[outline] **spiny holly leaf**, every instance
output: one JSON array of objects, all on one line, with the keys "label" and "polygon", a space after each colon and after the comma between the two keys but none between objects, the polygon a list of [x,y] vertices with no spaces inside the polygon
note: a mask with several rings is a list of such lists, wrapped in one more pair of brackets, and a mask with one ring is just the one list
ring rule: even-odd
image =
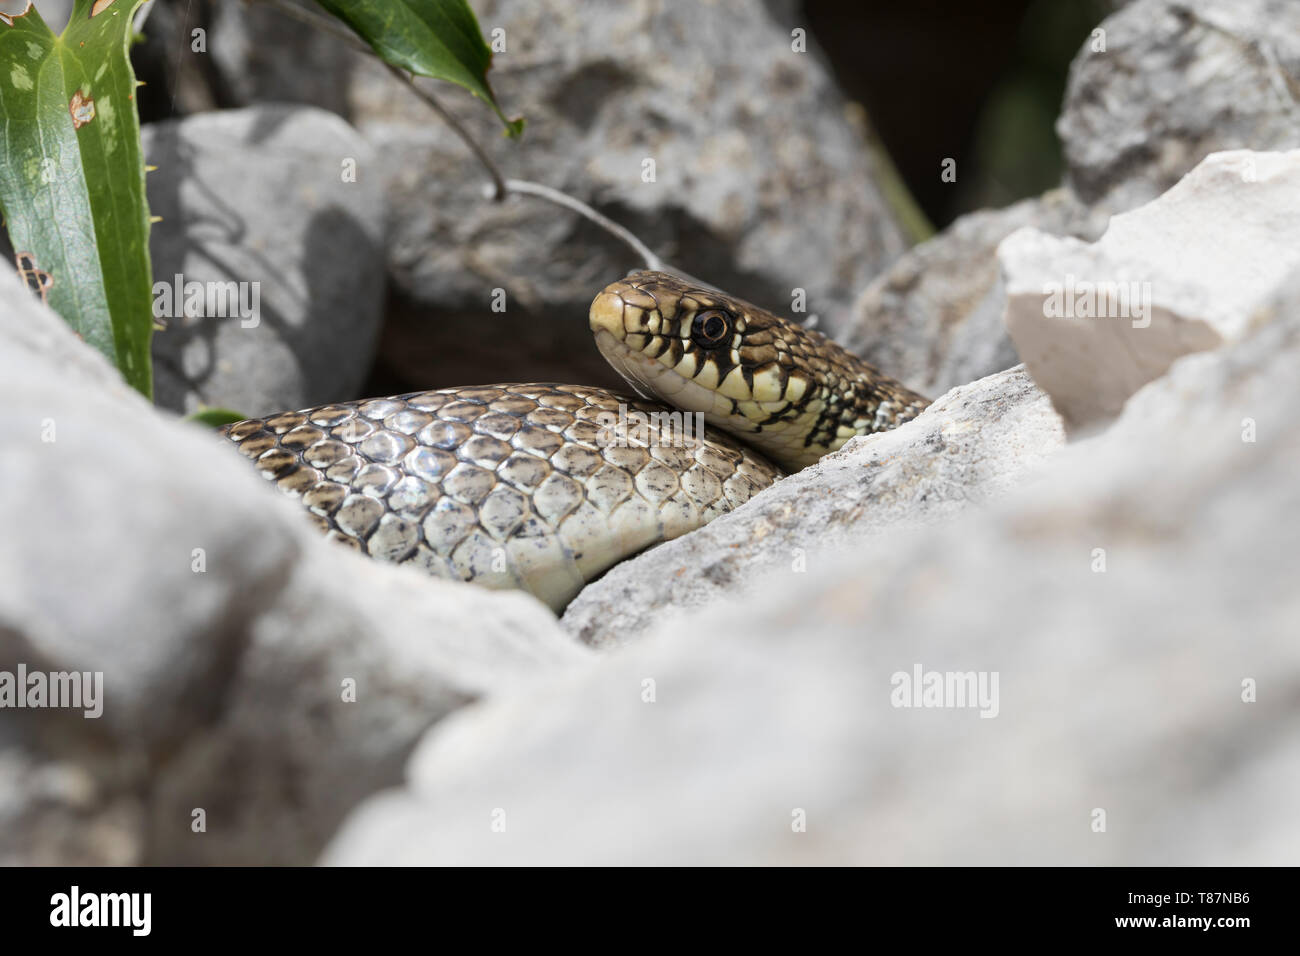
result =
[{"label": "spiny holly leaf", "polygon": [[0,16],[0,205],[23,277],[90,344],[112,359],[128,383],[147,396],[151,394],[150,338],[152,333],[149,226],[134,78],[127,52],[133,14],[143,0],[77,0],[64,34],[56,37],[30,4],[21,16]]},{"label": "spiny holly leaf", "polygon": [[476,18],[465,0],[316,0],[322,7],[344,22],[374,49],[385,62],[415,74],[451,82],[463,87],[489,104],[505,125],[507,136],[519,136],[524,128],[523,118],[509,120],[502,111],[487,81],[486,74],[491,65],[492,53],[483,39]]}]

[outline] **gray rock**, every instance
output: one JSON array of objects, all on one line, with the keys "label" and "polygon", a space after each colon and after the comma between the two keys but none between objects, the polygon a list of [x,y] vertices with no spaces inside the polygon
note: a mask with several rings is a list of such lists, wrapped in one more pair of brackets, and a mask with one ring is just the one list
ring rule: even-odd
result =
[{"label": "gray rock", "polygon": [[1071,427],[1085,428],[1108,422],[1139,387],[1162,374],[1177,357],[1241,338],[1253,328],[1259,310],[1300,263],[1300,149],[1285,153],[1229,152],[1210,155],[1165,195],[1136,210],[1113,217],[1105,234],[1093,245],[1024,228],[1006,239],[999,249],[1007,290],[1006,328],[1033,376]]},{"label": "gray rock", "polygon": [[[301,863],[311,861],[347,809],[368,792],[396,783],[404,757],[422,730],[471,699],[581,662],[585,655],[538,602],[522,594],[496,594],[367,561],[326,541],[303,519],[300,506],[275,491],[225,442],[209,431],[160,416],[5,270],[0,273],[0,469],[5,489],[0,514],[0,670],[103,672],[102,716],[88,719],[81,709],[4,710],[0,725],[0,861],[7,863]],[[196,808],[206,813],[206,833],[191,830]],[[343,699],[347,680],[355,681],[355,703]]]},{"label": "gray rock", "polygon": [[[599,668],[460,714],[425,737],[412,759],[407,787],[367,800],[324,854],[326,863],[627,864],[937,864],[1282,865],[1300,855],[1300,649],[1292,635],[1300,610],[1294,536],[1300,517],[1300,377],[1300,280],[1270,308],[1273,323],[1235,347],[1186,358],[1136,396],[1109,432],[1066,449],[1027,487],[938,528],[877,537],[819,574],[775,576],[742,604],[711,608],[607,659]],[[894,695],[918,665],[928,671],[998,674],[996,708],[911,708]],[[1247,416],[1259,422],[1255,442],[1241,440]]]},{"label": "gray rock", "polygon": [[[265,102],[297,103],[314,105],[338,114],[346,114],[351,71],[360,56],[336,37],[289,16],[267,4],[218,2],[210,10],[208,49],[216,77],[214,84],[222,101],[244,106]],[[326,14],[315,4],[304,4],[309,13]]]},{"label": "gray rock", "polygon": [[1046,233],[1095,238],[1105,226],[1105,217],[1093,214],[1064,189],[1002,209],[976,212],[962,217],[936,236],[910,250],[871,283],[855,303],[851,327],[840,337],[843,345],[924,394],[935,395],[1014,366],[1020,360],[1003,324],[1006,294],[996,256],[998,242],[1020,227],[1033,226]]},{"label": "gray rock", "polygon": [[1111,215],[1131,210],[1161,194],[1211,152],[1244,147],[1263,150],[1300,146],[1300,7],[1288,0],[1135,0],[1102,22],[1106,50],[1095,52],[1090,36],[1074,61],[1058,127],[1067,163],[1066,188],[1004,209],[963,216],[936,237],[910,251],[866,288],[840,341],[925,394],[935,394],[1015,364],[1019,358],[1000,321],[1007,301],[994,254],[999,241],[1021,226],[1032,226],[1045,233],[1095,240]]},{"label": "gray rock", "polygon": [[725,598],[746,599],[761,588],[765,572],[819,576],[843,562],[843,552],[898,525],[915,525],[950,520],[967,507],[1005,494],[1060,447],[1064,438],[1057,414],[1023,369],[1014,369],[949,392],[913,421],[893,431],[851,441],[845,448],[769,488],[743,507],[690,534],[617,565],[572,601],[560,622],[565,629],[591,645],[624,644],[637,638],[670,615],[690,626],[686,614]]},{"label": "gray rock", "polygon": [[[56,33],[61,33],[68,21],[73,7],[73,0],[42,0],[38,12],[46,24]],[[10,16],[16,16],[22,14],[29,5],[29,0],[0,0],[0,13]]]},{"label": "gray rock", "polygon": [[73,861],[93,865],[124,866],[138,862],[146,809],[136,797],[113,793],[79,760],[42,759],[15,742],[7,741],[0,748],[0,863],[11,865],[58,866]]},{"label": "gray rock", "polygon": [[[138,76],[149,81],[141,96],[141,109],[151,116],[187,116],[218,109],[233,109],[267,102],[309,104],[346,117],[351,68],[360,55],[334,35],[308,25],[265,2],[152,0],[141,8],[147,14],[142,28],[143,42],[133,45],[131,57]],[[326,16],[316,4],[297,4],[308,11]]]},{"label": "gray rock", "polygon": [[[525,595],[510,592],[503,601],[472,585],[430,589],[430,579],[417,572],[392,577],[378,562],[349,554],[343,563],[332,547],[312,549],[317,553],[303,557],[276,602],[259,616],[247,633],[248,646],[227,683],[223,710],[191,736],[152,787],[148,862],[187,864],[303,864],[311,860],[351,807],[378,788],[395,784],[412,745],[429,725],[464,705],[582,663],[581,651],[559,632],[548,610]],[[208,834],[192,834],[189,815],[195,806],[208,810]],[[345,681],[355,681],[356,703],[342,702]]]},{"label": "gray rock", "polygon": [[[510,177],[532,180],[567,191],[620,221],[676,266],[782,314],[790,313],[795,287],[807,291],[807,312],[820,315],[822,329],[839,329],[855,292],[906,248],[906,239],[877,188],[864,142],[845,117],[845,102],[816,54],[792,52],[790,34],[758,0],[658,7],[559,0],[545,4],[498,0],[475,7],[485,35],[503,28],[507,52],[496,54],[490,80],[509,114],[526,116],[528,129],[519,143],[502,140],[499,122],[481,103],[444,84],[429,87],[476,134]],[[603,384],[614,381],[592,348],[584,318],[594,292],[638,263],[628,250],[574,214],[532,197],[513,197],[497,205],[483,199],[485,175],[460,141],[389,74],[371,62],[355,73],[351,110],[359,129],[377,146],[377,169],[394,212],[389,270],[410,314],[395,316],[393,361],[413,380],[439,385],[538,378],[540,368],[556,380]],[[433,322],[442,325],[437,348],[413,355],[414,342]],[[490,311],[495,288],[507,292],[507,312]],[[654,160],[656,182],[642,182],[643,160]]]},{"label": "gray rock", "polygon": [[344,163],[351,158],[362,171],[373,161],[370,147],[337,116],[312,108],[273,105],[207,114],[143,127],[146,160],[159,168],[147,177],[151,212],[163,219],[152,227],[151,245],[157,314],[161,283],[175,289],[177,273],[184,283],[234,284],[224,301],[207,293],[197,304],[198,316],[186,315],[173,290],[161,307],[172,316],[154,339],[156,401],[163,408],[190,412],[202,404],[227,406],[252,417],[354,396],[368,372],[380,323],[384,293],[383,248],[385,198],[378,179],[360,171],[353,183],[343,180]]},{"label": "gray rock", "polygon": [[1073,63],[1057,131],[1062,141],[1067,167],[1066,181],[1083,201],[1115,213],[1131,209],[1160,195],[1211,152],[1235,149],[1276,150],[1300,147],[1300,4],[1282,0],[1136,0],[1103,21],[1105,52],[1095,52],[1087,41]]}]

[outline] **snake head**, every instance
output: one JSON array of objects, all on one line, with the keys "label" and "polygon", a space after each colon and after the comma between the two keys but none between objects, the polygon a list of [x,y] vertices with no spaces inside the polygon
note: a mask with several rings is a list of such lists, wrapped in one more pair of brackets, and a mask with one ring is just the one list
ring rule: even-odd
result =
[{"label": "snake head", "polygon": [[821,334],[736,298],[667,273],[643,271],[610,284],[595,297],[588,317],[601,355],[644,397],[665,402],[685,411],[703,413],[707,422],[757,447],[788,470],[798,470],[843,445],[851,437],[892,428],[916,416],[929,402],[886,376]]}]

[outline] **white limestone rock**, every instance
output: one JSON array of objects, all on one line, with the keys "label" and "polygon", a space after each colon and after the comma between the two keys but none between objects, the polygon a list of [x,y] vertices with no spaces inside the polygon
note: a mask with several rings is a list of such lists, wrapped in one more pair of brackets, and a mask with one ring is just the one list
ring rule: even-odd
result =
[{"label": "white limestone rock", "polygon": [[73,671],[102,673],[101,716],[86,718],[85,707],[0,710],[0,863],[99,864],[310,863],[346,811],[369,792],[397,782],[405,756],[425,728],[470,701],[582,663],[587,656],[533,598],[427,578],[413,571],[366,560],[324,539],[305,519],[301,507],[265,482],[224,438],[156,412],[7,270],[0,270],[0,622],[0,672]]},{"label": "white limestone rock", "polygon": [[587,643],[602,646],[629,643],[669,616],[687,626],[697,609],[724,598],[748,598],[769,585],[764,575],[815,577],[842,563],[844,550],[859,547],[896,525],[918,525],[952,519],[964,510],[1006,494],[1054,454],[1064,442],[1059,417],[1022,369],[1011,369],[949,392],[913,421],[893,431],[851,441],[845,448],[762,492],[744,506],[694,532],[619,564],[583,590],[565,611],[561,626]]},{"label": "white limestone rock", "polygon": [[[406,787],[374,797],[352,815],[323,857],[330,864],[771,864],[1286,865],[1300,855],[1300,647],[1293,635],[1300,608],[1295,530],[1300,524],[1300,278],[1267,308],[1278,319],[1234,347],[1181,359],[1167,376],[1143,389],[1109,431],[1064,449],[1034,483],[942,526],[881,535],[817,574],[770,578],[762,591],[656,630],[646,640],[526,694],[462,712],[427,735],[411,761]],[[928,671],[999,675],[990,707],[903,708],[896,693],[918,665]]]},{"label": "white limestone rock", "polygon": [[1300,150],[1283,153],[1228,152],[1211,155],[1166,194],[1139,209],[1113,217],[1105,235],[1092,244],[1021,228],[998,248],[1008,295],[1005,325],[1023,361],[1071,428],[1083,429],[1108,423],[1139,387],[1163,374],[1177,357],[1239,340],[1257,323],[1261,309],[1300,261]]}]

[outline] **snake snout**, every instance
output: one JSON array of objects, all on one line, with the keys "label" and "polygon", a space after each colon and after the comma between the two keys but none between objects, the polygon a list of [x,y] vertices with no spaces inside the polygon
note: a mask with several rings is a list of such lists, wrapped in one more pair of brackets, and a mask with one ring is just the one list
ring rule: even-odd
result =
[{"label": "snake snout", "polygon": [[644,334],[647,316],[643,309],[629,300],[638,296],[638,290],[624,282],[616,282],[607,287],[593,300],[589,313],[589,323],[598,349],[606,360],[642,397],[655,398],[661,396],[655,380],[662,370],[653,368],[657,363],[638,348],[633,348],[628,336]]},{"label": "snake snout", "polygon": [[666,305],[670,308],[675,299],[660,292],[660,281],[669,277],[653,272],[635,272],[627,277],[609,284],[593,300],[589,314],[591,329],[597,335],[602,329],[621,341],[633,335],[659,334],[663,313]]},{"label": "snake snout", "polygon": [[622,297],[613,287],[608,287],[595,297],[590,308],[589,317],[591,331],[597,335],[603,331],[620,340],[626,335],[624,319],[625,303]]}]

